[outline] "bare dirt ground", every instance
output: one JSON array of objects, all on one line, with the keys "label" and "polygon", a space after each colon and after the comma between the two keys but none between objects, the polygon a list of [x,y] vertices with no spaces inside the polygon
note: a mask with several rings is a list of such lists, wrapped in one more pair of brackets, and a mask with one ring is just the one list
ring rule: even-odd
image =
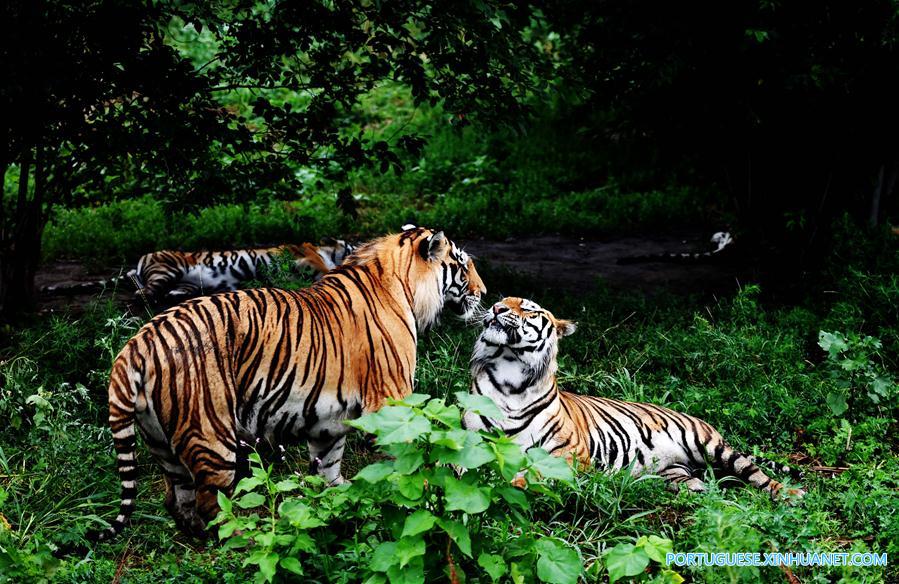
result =
[{"label": "bare dirt ground", "polygon": [[680,293],[703,292],[716,292],[735,288],[749,276],[746,266],[733,266],[723,262],[686,264],[655,262],[618,265],[617,260],[624,257],[687,252],[708,251],[711,245],[706,234],[690,233],[596,239],[575,238],[551,235],[502,241],[472,240],[461,242],[465,249],[481,260],[539,278],[549,288],[573,292],[586,291],[602,283],[612,288],[637,290],[642,293],[650,293],[663,289]]},{"label": "bare dirt ground", "polygon": [[[589,291],[601,283],[613,288],[649,293],[665,290],[681,293],[711,293],[732,290],[751,276],[745,266],[733,266],[723,262],[713,263],[681,264],[658,262],[617,265],[618,258],[639,255],[704,251],[709,250],[708,233],[676,233],[655,235],[589,239],[552,235],[524,238],[510,238],[504,241],[480,240],[462,240],[458,242],[479,261],[534,277],[547,288],[573,293]],[[37,288],[103,280],[119,274],[123,266],[113,266],[103,269],[90,269],[76,261],[57,261],[43,265],[36,277]],[[76,310],[97,296],[98,291],[72,295],[42,294],[39,303],[40,311],[53,312],[67,308]],[[128,283],[123,282],[115,288],[104,292],[124,305],[132,298],[132,291]]]}]

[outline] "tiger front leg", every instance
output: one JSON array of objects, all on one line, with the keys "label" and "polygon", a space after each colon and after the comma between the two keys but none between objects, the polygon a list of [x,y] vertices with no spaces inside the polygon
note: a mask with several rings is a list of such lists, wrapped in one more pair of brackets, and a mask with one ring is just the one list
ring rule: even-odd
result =
[{"label": "tiger front leg", "polygon": [[310,438],[308,442],[310,461],[310,473],[320,474],[326,481],[329,486],[342,484],[347,481],[341,474],[341,464],[346,442],[346,434],[334,436],[325,432],[315,438]]}]

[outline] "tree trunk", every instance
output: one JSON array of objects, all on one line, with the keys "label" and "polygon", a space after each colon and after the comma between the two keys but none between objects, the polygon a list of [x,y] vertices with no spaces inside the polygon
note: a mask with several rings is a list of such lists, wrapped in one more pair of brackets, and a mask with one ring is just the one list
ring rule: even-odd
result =
[{"label": "tree trunk", "polygon": [[884,188],[885,168],[885,164],[880,164],[876,185],[871,197],[868,222],[870,227],[874,227],[878,225],[880,216],[881,200]]},{"label": "tree trunk", "polygon": [[4,230],[4,238],[0,252],[0,316],[4,320],[8,320],[33,309],[35,305],[34,290],[34,280],[40,256],[40,240],[43,227],[43,216],[42,212],[46,178],[46,168],[42,150],[38,149],[34,169],[34,182],[33,197],[28,196],[32,162],[32,152],[26,152],[21,160],[18,194],[15,208],[10,210],[8,217],[14,222]]}]

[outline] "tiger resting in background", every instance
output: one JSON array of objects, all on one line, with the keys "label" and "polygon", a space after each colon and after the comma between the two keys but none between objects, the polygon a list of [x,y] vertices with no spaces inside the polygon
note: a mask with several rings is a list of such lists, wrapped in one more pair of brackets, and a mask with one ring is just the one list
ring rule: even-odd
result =
[{"label": "tiger resting in background", "polygon": [[418,333],[436,322],[445,305],[467,318],[477,307],[485,288],[469,256],[441,233],[417,227],[364,244],[342,265],[307,288],[296,291],[267,288],[234,291],[190,300],[155,316],[121,350],[112,367],[109,390],[110,420],[122,489],[120,512],[109,528],[89,535],[102,541],[118,534],[133,511],[136,492],[136,428],[163,469],[166,485],[165,505],[183,531],[204,536],[206,523],[218,513],[216,493],[233,491],[241,441],[251,443],[258,437],[272,444],[291,444],[307,438],[312,461],[329,483],[341,483],[340,465],[348,429],[344,421],[379,409],[388,398],[400,399],[412,393]]},{"label": "tiger resting in background", "polygon": [[733,247],[735,240],[730,232],[717,232],[712,235],[710,242],[716,247],[710,251],[695,253],[667,253],[632,256],[618,258],[617,263],[621,265],[658,262],[675,263],[697,263],[705,261],[717,260],[733,254]]},{"label": "tiger resting in background", "polygon": [[[556,383],[558,339],[576,331],[575,323],[559,319],[532,301],[518,298],[506,298],[493,306],[484,319],[486,327],[476,342],[471,362],[472,393],[491,398],[506,417],[497,421],[467,411],[463,420],[467,429],[484,430],[500,429],[524,448],[541,447],[558,456],[573,456],[582,464],[593,464],[611,471],[631,466],[633,475],[649,472],[665,478],[675,487],[682,484],[695,492],[706,488],[699,475],[708,465],[725,475],[738,477],[775,496],[784,486],[767,476],[756,464],[760,459],[741,454],[730,447],[716,430],[702,420],[652,404],[627,402],[560,391]],[[801,496],[804,491],[790,488],[789,494]],[[790,472],[789,467],[778,465],[779,471]]]},{"label": "tiger resting in background", "polygon": [[125,275],[105,280],[65,286],[48,286],[41,289],[42,293],[50,294],[59,293],[73,294],[109,286],[123,280],[131,281],[136,287],[135,296],[151,303],[176,303],[193,297],[238,289],[240,284],[261,277],[263,270],[269,268],[281,254],[291,254],[295,259],[294,266],[297,271],[310,268],[316,280],[342,263],[356,248],[345,241],[326,238],[319,247],[310,243],[288,244],[273,247],[215,251],[188,252],[168,250],[148,253],[140,258],[136,267]]}]

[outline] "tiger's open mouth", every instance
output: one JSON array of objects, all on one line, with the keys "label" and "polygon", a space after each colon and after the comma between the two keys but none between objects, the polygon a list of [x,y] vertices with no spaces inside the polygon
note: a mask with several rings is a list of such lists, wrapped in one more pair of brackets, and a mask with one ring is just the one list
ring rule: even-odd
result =
[{"label": "tiger's open mouth", "polygon": [[487,323],[486,328],[498,330],[506,332],[510,331],[512,328],[508,323],[504,323],[497,317],[495,317]]}]

